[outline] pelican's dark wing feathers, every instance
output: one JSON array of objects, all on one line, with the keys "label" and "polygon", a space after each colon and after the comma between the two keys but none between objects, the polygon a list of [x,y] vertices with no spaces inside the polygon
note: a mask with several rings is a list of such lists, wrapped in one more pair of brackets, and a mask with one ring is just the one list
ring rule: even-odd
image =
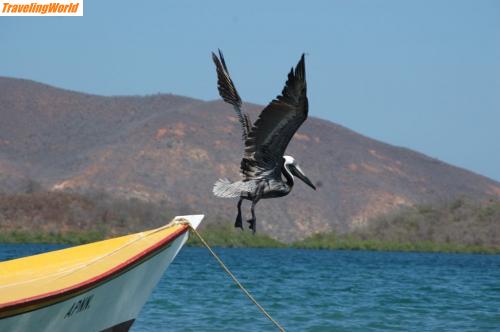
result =
[{"label": "pelican's dark wing feathers", "polygon": [[307,119],[308,111],[308,100],[306,94],[307,90],[305,72],[304,53],[296,67],[291,69],[286,83],[281,94],[274,99],[262,112],[250,131],[248,137],[245,141],[245,150],[243,159],[241,163],[241,173],[247,179],[273,175],[280,178],[281,166],[284,153],[290,141],[295,133],[301,125]]},{"label": "pelican's dark wing feathers", "polygon": [[242,101],[239,95],[229,74],[222,52],[219,49],[219,57],[212,52],[212,58],[215,64],[218,78],[218,90],[220,95],[224,101],[232,105],[233,105],[234,109],[237,114],[239,121],[242,126],[243,130],[243,140],[246,140],[250,131],[250,125],[251,123],[248,114],[242,112],[241,107]]}]

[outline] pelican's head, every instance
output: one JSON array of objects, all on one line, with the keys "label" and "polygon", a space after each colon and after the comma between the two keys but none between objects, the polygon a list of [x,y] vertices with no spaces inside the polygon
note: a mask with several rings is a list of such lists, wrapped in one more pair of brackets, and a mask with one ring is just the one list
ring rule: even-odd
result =
[{"label": "pelican's head", "polygon": [[299,166],[296,161],[292,156],[283,156],[284,160],[284,164],[290,172],[291,173],[296,176],[309,186],[315,190],[316,190],[316,188],[310,180],[306,177],[304,173]]}]

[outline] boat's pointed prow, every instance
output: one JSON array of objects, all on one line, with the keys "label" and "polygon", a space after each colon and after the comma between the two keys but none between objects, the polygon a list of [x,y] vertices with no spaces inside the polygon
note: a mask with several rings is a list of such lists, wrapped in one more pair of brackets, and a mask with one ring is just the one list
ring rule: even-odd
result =
[{"label": "boat's pointed prow", "polygon": [[162,227],[137,233],[32,256],[0,262],[0,331],[18,332],[87,331],[128,331],[159,280],[188,239],[190,228],[197,228],[205,215],[176,216],[173,221]]},{"label": "boat's pointed prow", "polygon": [[199,214],[201,215],[194,215],[178,216],[174,218],[174,221],[187,221],[194,229],[198,229],[197,228],[203,219],[204,217],[204,215]]}]

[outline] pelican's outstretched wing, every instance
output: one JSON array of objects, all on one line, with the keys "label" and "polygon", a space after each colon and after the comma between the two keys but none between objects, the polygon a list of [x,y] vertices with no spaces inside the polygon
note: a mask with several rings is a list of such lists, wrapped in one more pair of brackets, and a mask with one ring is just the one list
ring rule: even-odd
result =
[{"label": "pelican's outstretched wing", "polygon": [[248,114],[242,112],[241,107],[242,101],[230,77],[222,52],[219,49],[219,57],[214,53],[212,51],[212,57],[216,67],[218,79],[218,90],[220,95],[224,101],[232,105],[233,105],[243,129],[243,140],[247,140],[250,129],[250,119]]},{"label": "pelican's outstretched wing", "polygon": [[251,129],[247,139],[245,141],[245,150],[244,157],[241,163],[241,171],[244,177],[248,179],[263,176],[269,176],[273,174],[276,176],[280,176],[283,155],[291,139],[303,122],[307,119],[308,111],[308,100],[306,94],[306,85],[304,53],[296,67],[291,69],[286,83],[281,94],[274,99],[261,113],[259,117]]}]

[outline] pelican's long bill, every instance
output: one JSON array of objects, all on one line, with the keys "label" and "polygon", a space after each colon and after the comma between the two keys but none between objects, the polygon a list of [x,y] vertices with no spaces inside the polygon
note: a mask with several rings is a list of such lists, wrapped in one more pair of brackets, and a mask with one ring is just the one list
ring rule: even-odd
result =
[{"label": "pelican's long bill", "polygon": [[296,176],[309,186],[315,190],[317,189],[309,179],[303,172],[299,166],[297,165],[292,165],[294,164],[288,166],[292,174]]}]

